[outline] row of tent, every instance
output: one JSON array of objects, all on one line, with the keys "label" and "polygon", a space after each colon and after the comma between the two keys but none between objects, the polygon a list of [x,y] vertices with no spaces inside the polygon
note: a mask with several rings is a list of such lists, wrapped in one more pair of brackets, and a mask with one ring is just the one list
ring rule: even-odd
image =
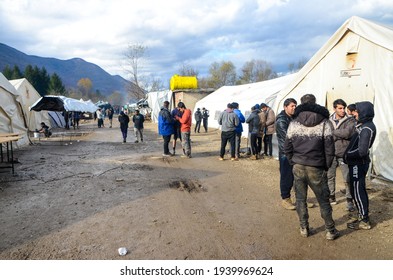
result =
[{"label": "row of tent", "polygon": [[41,97],[27,79],[7,80],[1,72],[0,75],[0,133],[18,133],[23,137],[17,143],[18,146],[23,146],[29,144],[29,132],[34,131],[40,127],[40,123],[44,122],[52,127],[65,127],[65,122],[61,112],[65,111],[94,112],[99,108],[89,100],[89,101],[78,100],[61,96],[47,96]]},{"label": "row of tent", "polygon": [[[317,99],[317,103],[325,106],[332,112],[332,104],[335,99],[341,98],[348,104],[364,101],[369,101],[374,104],[375,114],[374,122],[377,128],[377,135],[371,152],[373,173],[393,181],[393,41],[393,29],[355,16],[347,20],[332,36],[298,73],[292,74],[275,79],[256,83],[234,86],[224,86],[197,102],[193,110],[204,107],[210,110],[209,127],[218,128],[217,118],[229,102],[236,102],[240,104],[240,109],[246,117],[250,114],[252,105],[266,103],[278,114],[283,108],[283,104],[286,98],[295,98],[299,103],[301,96],[307,93],[313,93]],[[171,101],[171,91],[148,93],[149,103],[153,110],[152,119],[156,121],[162,102],[166,100]],[[244,125],[243,136],[248,137],[248,126]]]}]

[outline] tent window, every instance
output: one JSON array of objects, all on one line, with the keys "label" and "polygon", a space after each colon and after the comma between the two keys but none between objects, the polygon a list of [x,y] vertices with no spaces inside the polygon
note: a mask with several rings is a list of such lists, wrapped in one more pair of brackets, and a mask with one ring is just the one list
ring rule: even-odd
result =
[{"label": "tent window", "polygon": [[358,53],[358,51],[360,40],[360,36],[356,34],[352,33],[348,35],[346,43],[347,43],[347,54],[351,54]]}]

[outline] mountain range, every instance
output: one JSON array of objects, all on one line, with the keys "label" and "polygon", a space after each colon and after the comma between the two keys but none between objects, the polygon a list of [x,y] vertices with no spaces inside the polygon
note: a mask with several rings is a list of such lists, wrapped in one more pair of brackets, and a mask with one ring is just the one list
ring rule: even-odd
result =
[{"label": "mountain range", "polygon": [[114,92],[118,92],[125,94],[128,81],[118,75],[111,75],[100,67],[92,63],[90,63],[80,58],[74,58],[66,60],[62,60],[54,58],[50,58],[28,55],[16,49],[4,44],[0,43],[0,72],[8,65],[11,69],[16,65],[23,72],[27,65],[37,66],[39,68],[45,68],[49,75],[56,73],[61,79],[66,88],[76,88],[79,80],[83,78],[89,78],[92,82],[94,92],[98,90],[98,91],[106,97]]}]

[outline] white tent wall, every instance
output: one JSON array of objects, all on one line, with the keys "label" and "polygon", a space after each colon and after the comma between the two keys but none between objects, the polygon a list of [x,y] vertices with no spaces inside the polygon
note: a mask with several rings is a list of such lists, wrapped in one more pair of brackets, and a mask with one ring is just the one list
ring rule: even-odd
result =
[{"label": "white tent wall", "polygon": [[342,98],[348,104],[367,100],[374,103],[375,115],[374,121],[377,128],[376,139],[371,152],[372,156],[373,169],[376,175],[380,175],[393,181],[393,114],[391,110],[393,106],[393,40],[393,30],[357,17],[353,17],[342,25],[328,41],[310,60],[299,72],[294,81],[281,91],[278,95],[274,107],[276,111],[282,109],[284,100],[289,97],[294,98],[299,102],[302,95],[312,92],[317,98],[317,103],[326,106],[332,113],[332,104],[335,99]]},{"label": "white tent wall", "polygon": [[11,80],[9,81],[15,88],[18,94],[18,101],[21,103],[23,111],[27,124],[29,131],[33,131],[41,127],[40,124],[42,121],[49,125],[49,116],[47,111],[43,111],[39,112],[29,110],[29,107],[42,97],[28,81],[27,79],[23,78],[24,79]]},{"label": "white tent wall", "polygon": [[[270,80],[249,84],[234,86],[224,86],[220,88],[206,97],[198,101],[196,104],[193,112],[195,112],[196,108],[201,108],[205,107],[209,111],[210,115],[208,122],[208,126],[212,128],[219,128],[218,119],[222,111],[225,110],[228,103],[236,102],[239,103],[239,108],[243,114],[247,118],[251,112],[251,107],[256,104],[260,104],[267,101],[272,105],[276,94],[295,78],[295,74],[289,75]],[[248,124],[244,123],[243,126],[243,136],[248,137]],[[193,120],[194,124],[195,120]]]},{"label": "white tent wall", "polygon": [[0,75],[0,133],[18,133],[23,137],[17,141],[17,146],[28,145],[29,141],[25,124],[23,116],[21,104],[17,100],[17,93],[15,89],[12,85],[4,76],[1,72]]},{"label": "white tent wall", "polygon": [[169,101],[171,107],[172,101],[171,103],[172,97],[172,91],[170,90],[166,90],[162,91],[150,92],[147,95],[147,99],[149,106],[151,109],[151,118],[152,122],[157,123],[158,121],[158,115],[160,111],[164,101]]},{"label": "white tent wall", "polygon": [[53,128],[65,128],[66,123],[62,112],[50,111],[48,111],[50,127]]}]

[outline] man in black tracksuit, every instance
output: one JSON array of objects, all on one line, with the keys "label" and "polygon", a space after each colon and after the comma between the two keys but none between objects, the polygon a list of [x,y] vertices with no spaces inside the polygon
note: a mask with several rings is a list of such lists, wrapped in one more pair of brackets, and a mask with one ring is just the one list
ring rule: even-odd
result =
[{"label": "man in black tracksuit", "polygon": [[356,130],[344,154],[344,162],[348,164],[350,177],[350,191],[355,203],[357,209],[359,213],[359,217],[357,219],[353,219],[347,224],[348,228],[357,229],[363,229],[367,230],[371,228],[369,217],[369,201],[365,181],[369,166],[370,161],[369,150],[372,146],[376,135],[376,128],[373,122],[374,114],[374,108],[372,103],[366,101],[362,102],[356,103],[356,111],[354,111],[354,115],[357,121]]}]

